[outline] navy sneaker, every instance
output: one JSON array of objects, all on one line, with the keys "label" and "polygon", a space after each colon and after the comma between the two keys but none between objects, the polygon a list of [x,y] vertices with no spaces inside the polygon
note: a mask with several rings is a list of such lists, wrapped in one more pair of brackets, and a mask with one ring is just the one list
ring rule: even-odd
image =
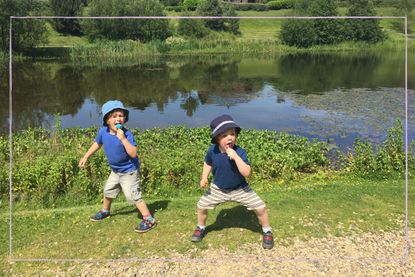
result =
[{"label": "navy sneaker", "polygon": [[90,217],[90,220],[95,222],[98,221],[102,220],[106,218],[110,217],[110,212],[108,211],[105,212],[101,210],[102,211],[99,211],[94,215]]},{"label": "navy sneaker", "polygon": [[205,234],[205,229],[202,229],[197,226],[196,229],[195,229],[191,239],[192,242],[200,242],[203,238]]},{"label": "navy sneaker", "polygon": [[152,221],[151,221],[147,219],[143,219],[138,226],[138,227],[135,228],[135,232],[142,233],[147,232],[154,228],[156,226],[156,222],[154,218]]},{"label": "navy sneaker", "polygon": [[263,233],[263,240],[262,245],[264,249],[272,249],[274,245],[274,241],[272,232],[271,231],[267,231],[269,232]]}]

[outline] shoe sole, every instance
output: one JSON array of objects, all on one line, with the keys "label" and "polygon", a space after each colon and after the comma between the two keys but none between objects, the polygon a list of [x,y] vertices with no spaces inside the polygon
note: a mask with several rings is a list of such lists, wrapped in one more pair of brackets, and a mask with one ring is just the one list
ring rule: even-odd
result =
[{"label": "shoe sole", "polygon": [[152,227],[146,230],[135,229],[134,231],[138,233],[144,233],[149,231],[153,229],[157,226],[157,223],[155,223]]},{"label": "shoe sole", "polygon": [[90,218],[90,221],[95,222],[101,221],[110,217],[112,216],[108,216],[102,219],[97,220],[97,219]]},{"label": "shoe sole", "polygon": [[202,241],[203,238],[193,238],[192,236],[191,241],[194,242],[198,242]]},{"label": "shoe sole", "polygon": [[264,249],[272,249],[274,245],[266,245],[264,244],[262,245]]}]

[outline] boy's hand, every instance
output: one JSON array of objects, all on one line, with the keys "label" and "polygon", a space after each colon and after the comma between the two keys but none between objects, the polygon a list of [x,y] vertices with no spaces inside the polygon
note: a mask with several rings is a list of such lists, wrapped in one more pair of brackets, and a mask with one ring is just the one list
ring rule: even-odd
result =
[{"label": "boy's hand", "polygon": [[230,160],[235,160],[236,157],[238,157],[238,155],[234,149],[229,147],[230,146],[226,146],[226,153],[228,156]]},{"label": "boy's hand", "polygon": [[116,136],[121,140],[125,139],[126,138],[123,130],[122,129],[122,128],[118,129],[117,130]]},{"label": "boy's hand", "polygon": [[205,188],[208,186],[208,179],[201,179],[200,184],[200,188],[204,189]]},{"label": "boy's hand", "polygon": [[85,164],[86,164],[87,158],[83,157],[84,158],[81,158],[78,165],[81,169],[84,168]]}]

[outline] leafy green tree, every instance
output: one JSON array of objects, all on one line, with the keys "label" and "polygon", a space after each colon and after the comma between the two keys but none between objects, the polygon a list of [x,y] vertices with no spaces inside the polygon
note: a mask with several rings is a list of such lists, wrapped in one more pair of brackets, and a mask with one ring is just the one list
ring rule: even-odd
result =
[{"label": "leafy green tree", "polygon": [[[315,37],[315,44],[334,44],[339,42],[343,39],[340,31],[342,30],[341,23],[339,20],[333,19],[317,19],[313,21]],[[308,9],[310,16],[337,16],[337,2],[334,0],[316,0],[314,1],[310,1],[311,3]]]},{"label": "leafy green tree", "polygon": [[[194,19],[196,20],[190,19],[181,19],[183,20],[179,20],[177,32],[181,35],[183,36],[190,37],[201,38],[205,36],[209,33],[209,29],[206,28],[202,20]],[[191,15],[188,13],[184,13],[185,16]]]},{"label": "leafy green tree", "polygon": [[[341,22],[334,19],[318,19],[314,20],[286,21],[283,25],[281,30],[280,37],[283,43],[288,45],[300,47],[309,47],[316,44],[331,44],[336,43],[342,40],[341,27]],[[296,15],[319,16],[337,16],[337,2],[334,0],[316,0],[312,1],[302,0],[295,1],[294,11]]]},{"label": "leafy green tree", "polygon": [[[411,14],[414,7],[415,3],[413,3],[413,0],[399,0],[396,6],[394,13],[394,15],[399,16],[406,16],[410,19],[412,19],[412,15]],[[393,22],[393,25],[394,29],[402,33],[404,33],[404,21],[401,19],[397,19],[397,20]],[[408,32],[412,31],[410,27],[410,25],[408,25]]]},{"label": "leafy green tree", "polygon": [[[52,14],[58,16],[79,16],[81,13],[81,8],[87,4],[87,0],[64,0],[66,1],[58,0],[49,0],[49,3]],[[54,27],[59,33],[75,35],[81,35],[81,29],[78,20],[72,19],[56,19],[52,21]]]},{"label": "leafy green tree", "polygon": [[177,5],[181,4],[182,0],[160,0],[161,3],[165,6],[179,6]]},{"label": "leafy green tree", "polygon": [[[282,42],[288,45],[302,47],[309,47],[313,45],[332,44],[338,43],[347,40],[364,41],[373,43],[381,41],[385,39],[385,35],[381,29],[378,20],[372,19],[352,19],[348,20],[326,19],[318,19],[298,23],[300,22],[289,21],[283,24],[280,36]],[[337,16],[337,1],[333,0],[316,0],[312,1],[302,0],[298,0],[295,5],[295,13],[300,15],[319,16]],[[371,0],[350,0],[350,7],[347,15],[352,16],[365,16],[376,15]]]},{"label": "leafy green tree", "polygon": [[[238,35],[240,34],[239,27],[239,19],[225,19],[225,30],[233,34]],[[234,7],[229,3],[223,3],[223,15],[226,16],[237,16],[237,14]]]},{"label": "leafy green tree", "polygon": [[[99,39],[109,39],[114,40],[131,39],[146,42],[153,40],[164,40],[171,35],[168,21],[164,19],[124,19],[102,20],[97,19],[95,20],[85,20],[80,23],[84,32],[90,40]],[[122,1],[116,0],[92,0],[85,10],[86,15],[93,16],[165,16],[162,4],[157,0],[126,0]]]},{"label": "leafy green tree", "polygon": [[[202,0],[198,5],[196,10],[198,15],[205,16],[221,16],[223,15],[223,11],[222,7],[219,2],[219,0]],[[217,31],[224,30],[225,28],[225,21],[222,19],[209,19],[205,20],[205,26],[209,28],[210,29]]]},{"label": "leafy green tree", "polygon": [[192,11],[196,10],[197,7],[199,3],[199,0],[183,0],[183,3],[182,1],[181,5],[183,9],[188,11]]},{"label": "leafy green tree", "polygon": [[[379,20],[375,19],[354,19],[352,20],[347,20],[346,25],[345,31],[346,39],[358,41],[364,41],[372,43],[383,41],[386,37],[379,24]],[[373,16],[376,14],[374,8],[372,0],[350,0],[350,7],[347,15],[352,16]]]},{"label": "leafy green tree", "polygon": [[283,44],[294,46],[302,48],[307,48],[315,44],[316,38],[316,34],[312,20],[288,20],[283,23],[282,28],[280,34],[280,38]]},{"label": "leafy green tree", "polygon": [[[24,16],[40,14],[44,13],[45,8],[42,3],[31,0],[0,0],[0,45],[2,51],[7,51],[9,44],[10,16]],[[14,19],[12,25],[12,33],[13,51],[23,51],[36,45],[47,41],[46,30],[46,21],[38,19]]]},{"label": "leafy green tree", "polygon": [[[201,0],[198,5],[196,11],[198,15],[205,16],[237,16],[233,6],[227,3],[223,3],[218,0]],[[235,34],[239,33],[239,19],[206,19],[205,22],[205,26],[210,29],[216,31],[227,31]]]}]

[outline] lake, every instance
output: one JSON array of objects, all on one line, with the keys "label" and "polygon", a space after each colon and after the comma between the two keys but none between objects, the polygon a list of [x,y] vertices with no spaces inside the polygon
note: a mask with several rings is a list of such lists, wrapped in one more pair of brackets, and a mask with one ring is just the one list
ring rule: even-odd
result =
[{"label": "lake", "polygon": [[[109,99],[120,99],[131,112],[127,127],[143,129],[179,125],[191,127],[207,126],[214,117],[226,113],[232,115],[242,128],[265,129],[279,131],[332,141],[342,147],[350,147],[357,136],[368,138],[375,143],[385,139],[388,130],[398,118],[404,118],[404,52],[400,51],[379,52],[355,52],[310,54],[304,53],[262,57],[250,57],[222,55],[152,57],[137,61],[96,61],[91,64],[77,64],[63,60],[33,60],[13,64],[13,129],[17,130],[40,126],[53,129],[59,115],[62,128],[98,126],[102,124],[101,106]],[[410,54],[409,81],[409,123],[410,139],[414,139],[415,121],[415,71],[411,67],[415,57]],[[2,93],[0,98],[2,134],[8,133],[8,93]],[[7,92],[7,82],[1,82],[2,91]],[[6,72],[2,70],[2,80],[7,80]]]}]

